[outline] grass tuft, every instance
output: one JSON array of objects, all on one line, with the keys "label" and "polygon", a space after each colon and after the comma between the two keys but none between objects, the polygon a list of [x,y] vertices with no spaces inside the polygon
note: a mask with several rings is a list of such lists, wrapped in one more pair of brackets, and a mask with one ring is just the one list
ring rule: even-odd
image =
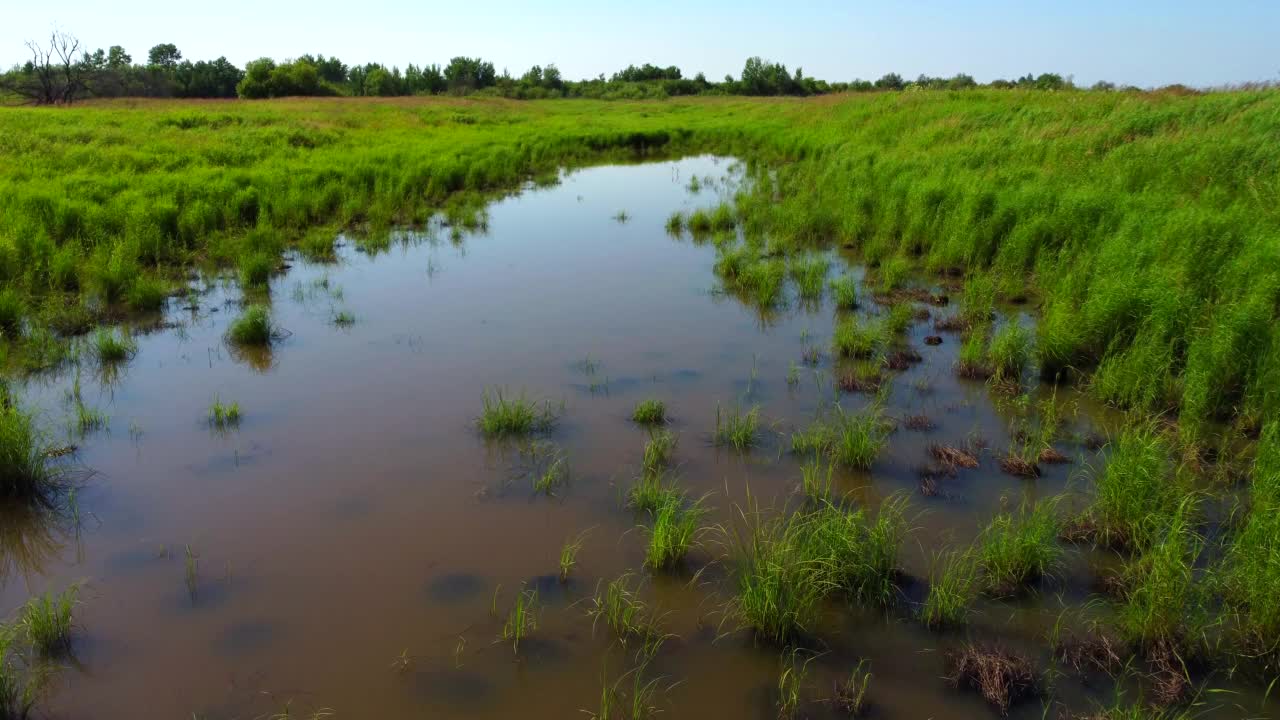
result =
[{"label": "grass tuft", "polygon": [[637,423],[647,425],[655,425],[665,423],[667,418],[665,405],[663,401],[651,398],[639,402],[634,409],[632,415],[632,420]]},{"label": "grass tuft", "polygon": [[716,444],[730,446],[739,451],[746,451],[755,446],[759,440],[760,411],[758,406],[754,406],[744,413],[741,408],[736,405],[725,412],[717,405],[715,432],[713,437]]},{"label": "grass tuft", "polygon": [[47,657],[57,657],[70,653],[73,627],[73,615],[75,607],[79,604],[79,586],[73,585],[60,593],[49,592],[31,598],[22,609],[17,622],[32,647],[41,655]]},{"label": "grass tuft", "polygon": [[477,423],[481,433],[490,438],[521,436],[550,431],[555,425],[559,414],[548,400],[540,404],[521,395],[510,397],[501,389],[485,389],[482,398],[482,411]]},{"label": "grass tuft", "polygon": [[269,346],[278,334],[278,330],[271,319],[269,311],[264,305],[251,305],[244,310],[241,315],[232,322],[228,330],[228,339],[235,344],[245,346]]}]

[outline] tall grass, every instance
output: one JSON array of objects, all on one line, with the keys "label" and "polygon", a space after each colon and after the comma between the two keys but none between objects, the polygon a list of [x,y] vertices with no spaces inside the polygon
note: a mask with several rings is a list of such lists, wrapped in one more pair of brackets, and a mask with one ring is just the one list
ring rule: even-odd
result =
[{"label": "tall grass", "polygon": [[36,500],[47,499],[51,493],[59,487],[59,473],[49,463],[46,444],[32,414],[23,411],[18,405],[5,398],[0,403],[0,499]]},{"label": "tall grass", "polygon": [[136,340],[124,333],[117,334],[107,329],[101,329],[93,334],[92,347],[95,356],[102,365],[122,362],[133,356],[137,350]]},{"label": "tall grass", "polygon": [[1201,633],[1208,621],[1206,586],[1196,577],[1195,565],[1203,548],[1203,541],[1190,525],[1197,505],[1189,496],[1181,502],[1164,527],[1156,532],[1149,546],[1140,555],[1126,563],[1123,573],[1125,592],[1124,600],[1117,608],[1119,629],[1124,638],[1137,645],[1150,648],[1161,643],[1177,651],[1201,640]]},{"label": "tall grass", "polygon": [[934,628],[956,627],[966,623],[979,590],[981,581],[979,575],[979,556],[971,547],[960,550],[953,550],[935,557],[930,576],[929,592],[920,613],[922,621],[927,625]]},{"label": "tall grass", "polygon": [[1011,595],[1027,584],[1052,572],[1060,564],[1063,552],[1058,542],[1060,524],[1056,515],[1057,502],[1048,500],[1029,507],[1023,507],[1018,514],[1002,513],[997,515],[983,533],[979,548],[979,560],[988,592],[998,595]]},{"label": "tall grass", "polygon": [[1176,509],[1181,494],[1172,463],[1172,447],[1153,422],[1129,424],[1109,446],[1104,468],[1095,481],[1095,499],[1086,513],[1086,523],[1091,527],[1100,543],[1125,547],[1144,547],[1160,529],[1159,525]]},{"label": "tall grass", "polygon": [[1014,318],[1001,327],[994,335],[991,341],[989,351],[990,361],[996,378],[1019,380],[1032,356],[1032,333]]},{"label": "tall grass", "polygon": [[742,511],[732,534],[731,553],[738,594],[731,604],[732,615],[762,639],[783,645],[814,631],[821,600],[838,595],[853,601],[879,606],[893,604],[898,594],[898,551],[908,531],[905,498],[897,497],[884,501],[873,520],[865,511],[851,511],[827,502],[810,511],[786,514],[770,519],[762,518],[757,509]]},{"label": "tall grass", "polygon": [[701,499],[688,504],[682,496],[668,494],[654,513],[646,552],[645,566],[655,569],[671,569],[682,563],[695,542],[699,531],[699,526],[706,513]]},{"label": "tall grass", "polygon": [[25,720],[32,715],[40,690],[38,678],[31,677],[26,668],[19,663],[18,641],[19,629],[16,625],[0,623],[0,718],[7,720]]},{"label": "tall grass", "polygon": [[1217,578],[1221,586],[1233,629],[1239,635],[1244,652],[1274,664],[1280,660],[1280,604],[1275,599],[1280,596],[1280,421],[1272,421],[1264,429],[1259,441],[1254,466],[1248,513],[1242,526],[1228,540]]},{"label": "tall grass", "polygon": [[[1224,413],[1256,425],[1280,408],[1274,388],[1280,369],[1274,298],[1276,216],[1256,210],[1270,198],[1255,178],[1277,163],[1274,89],[1202,94],[973,91],[859,95],[821,104],[742,98],[650,104],[596,102],[457,105],[468,100],[422,99],[390,105],[303,99],[219,107],[215,113],[231,122],[201,126],[201,143],[192,144],[189,124],[167,122],[176,114],[211,117],[208,107],[164,100],[129,108],[115,102],[69,109],[52,124],[40,109],[14,108],[0,119],[0,135],[44,140],[15,148],[0,172],[0,281],[39,304],[44,294],[75,291],[115,305],[140,283],[140,268],[187,266],[198,259],[230,267],[258,252],[272,260],[315,227],[422,221],[456,196],[505,191],[557,168],[652,149],[746,153],[753,180],[732,202],[689,214],[688,224],[696,233],[743,231],[796,255],[845,244],[879,260],[882,285],[901,286],[907,266],[969,274],[962,312],[974,324],[988,321],[996,295],[1044,297],[1047,317],[1036,343],[1045,368],[1106,369],[1108,399],[1121,404],[1174,404],[1190,434]],[[782,301],[771,265],[765,289]],[[478,122],[446,122],[460,112]],[[102,191],[128,183],[128,194]],[[220,173],[231,158],[236,177]],[[408,161],[384,163],[388,151]],[[412,131],[432,122],[432,134]]]}]

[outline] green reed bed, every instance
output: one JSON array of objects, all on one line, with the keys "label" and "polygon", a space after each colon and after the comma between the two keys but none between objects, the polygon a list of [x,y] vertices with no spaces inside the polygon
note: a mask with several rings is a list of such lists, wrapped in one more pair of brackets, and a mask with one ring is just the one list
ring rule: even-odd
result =
[{"label": "green reed bed", "polygon": [[991,367],[996,378],[1020,381],[1033,353],[1033,340],[1031,331],[1015,319],[1012,319],[997,330],[991,340],[988,352]]},{"label": "green reed bed", "polygon": [[833,352],[840,357],[863,358],[870,358],[885,350],[892,341],[893,333],[885,323],[877,319],[869,320],[850,317],[839,322],[833,331],[832,342]]},{"label": "green reed bed", "polygon": [[1266,426],[1260,440],[1254,465],[1249,507],[1242,526],[1228,538],[1218,577],[1223,591],[1229,628],[1239,636],[1243,650],[1272,666],[1280,661],[1280,602],[1275,601],[1280,595],[1280,422],[1274,421]]},{"label": "green reed bed", "polygon": [[1122,575],[1124,596],[1117,606],[1117,628],[1124,639],[1141,648],[1167,648],[1179,653],[1203,641],[1203,631],[1210,621],[1208,589],[1196,572],[1196,565],[1205,544],[1192,525],[1196,510],[1195,500],[1189,497],[1183,500],[1161,528],[1152,532],[1147,548],[1126,563]]}]

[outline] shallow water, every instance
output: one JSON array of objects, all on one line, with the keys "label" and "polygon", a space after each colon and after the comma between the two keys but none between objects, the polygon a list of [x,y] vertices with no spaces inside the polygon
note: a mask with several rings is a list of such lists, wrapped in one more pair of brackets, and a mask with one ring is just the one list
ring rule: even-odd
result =
[{"label": "shallow water", "polygon": [[[663,398],[673,419],[681,484],[715,509],[707,521],[729,526],[748,494],[767,508],[794,505],[800,462],[788,453],[787,435],[832,398],[828,347],[835,313],[829,301],[808,308],[795,301],[768,317],[715,289],[714,246],[666,235],[663,223],[673,210],[712,206],[741,179],[732,160],[702,157],[660,163],[587,169],[491,205],[485,231],[453,235],[443,226],[399,235],[387,251],[372,255],[345,240],[335,266],[300,261],[271,283],[272,315],[291,334],[265,356],[232,352],[222,338],[243,297],[232,282],[213,282],[194,311],[170,302],[166,328],[140,336],[137,356],[109,383],[87,362],[79,377],[85,403],[109,415],[109,429],[80,440],[79,462],[96,472],[76,495],[81,521],[5,518],[0,609],[8,611],[36,592],[85,581],[73,662],[59,672],[48,708],[55,717],[251,719],[290,707],[297,717],[330,707],[341,717],[565,718],[598,707],[602,679],[630,669],[634,648],[620,650],[584,613],[597,582],[634,571],[673,634],[653,665],[666,680],[656,702],[673,717],[774,717],[779,650],[755,644],[721,614],[730,590],[722,543],[709,534],[683,574],[653,576],[642,571],[644,535],[619,499],[637,473],[646,433],[627,419],[637,400]],[[837,487],[870,508],[897,492],[910,494],[916,530],[903,547],[904,607],[888,613],[832,606],[820,635],[825,650],[810,666],[804,715],[825,716],[832,682],[866,657],[874,675],[869,696],[879,718],[992,717],[981,698],[946,685],[942,652],[970,637],[997,638],[1047,660],[1043,639],[1064,605],[1084,602],[1093,590],[1092,556],[1073,548],[1059,578],[1017,602],[984,601],[966,634],[932,634],[910,618],[938,549],[970,541],[1000,507],[1061,493],[1094,457],[1077,442],[1059,448],[1077,460],[1029,481],[1000,474],[993,456],[1008,447],[1011,412],[985,384],[955,380],[956,334],[925,346],[926,320],[910,331],[925,362],[891,376],[890,415],[928,414],[938,426],[927,433],[899,429],[871,472],[838,474]],[[483,441],[474,425],[485,387],[565,403],[562,419],[547,437],[569,457],[571,482],[554,497],[536,496],[517,446]],[[980,468],[943,482],[941,496],[921,497],[916,472],[934,441],[959,445],[979,437],[990,447]],[[717,409],[757,404],[770,425],[762,446],[743,455],[711,444]],[[504,614],[522,585],[539,590],[538,629],[517,654],[497,640]],[[23,391],[61,436],[72,375],[30,381]],[[1063,678],[1056,699],[1079,711],[1111,699],[1111,687]],[[1106,418],[1086,402],[1060,389],[1076,437],[1106,430]],[[211,432],[205,417],[214,397],[240,403],[245,420],[231,432]],[[555,580],[560,545],[586,531],[580,564],[567,586]],[[787,383],[807,344],[824,349],[823,360]],[[1036,702],[1015,709],[1016,717],[1040,717],[1045,710]],[[839,395],[846,409],[865,406],[869,395]],[[693,175],[716,180],[695,194],[686,186]],[[340,309],[356,317],[350,328],[331,322]],[[864,291],[863,313],[880,312]]]}]

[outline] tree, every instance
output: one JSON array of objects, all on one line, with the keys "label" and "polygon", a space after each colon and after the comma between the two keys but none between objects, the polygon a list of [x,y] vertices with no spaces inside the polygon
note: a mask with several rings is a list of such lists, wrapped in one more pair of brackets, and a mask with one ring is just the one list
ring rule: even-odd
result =
[{"label": "tree", "polygon": [[132,57],[126,52],[122,46],[114,45],[109,48],[107,52],[107,66],[112,69],[121,69],[126,68],[132,65]]},{"label": "tree", "polygon": [[239,97],[249,99],[258,99],[271,97],[271,77],[276,67],[274,60],[264,57],[247,64],[244,76],[235,88]]},{"label": "tree", "polygon": [[497,77],[493,64],[477,58],[454,57],[445,68],[443,73],[450,92],[463,93],[482,89],[494,85]]},{"label": "tree", "polygon": [[36,104],[70,103],[85,89],[87,76],[91,73],[95,59],[86,52],[80,59],[80,40],[69,34],[54,29],[46,46],[34,40],[25,42],[32,57],[21,69],[5,78],[4,88]]},{"label": "tree", "polygon": [[887,73],[874,83],[875,88],[881,90],[901,90],[905,87],[905,83],[902,77],[896,73]]},{"label": "tree", "polygon": [[182,58],[182,54],[174,44],[170,43],[166,43],[156,45],[149,50],[148,57],[148,64],[153,67],[161,68],[165,70],[171,71],[175,70],[179,62]]}]

